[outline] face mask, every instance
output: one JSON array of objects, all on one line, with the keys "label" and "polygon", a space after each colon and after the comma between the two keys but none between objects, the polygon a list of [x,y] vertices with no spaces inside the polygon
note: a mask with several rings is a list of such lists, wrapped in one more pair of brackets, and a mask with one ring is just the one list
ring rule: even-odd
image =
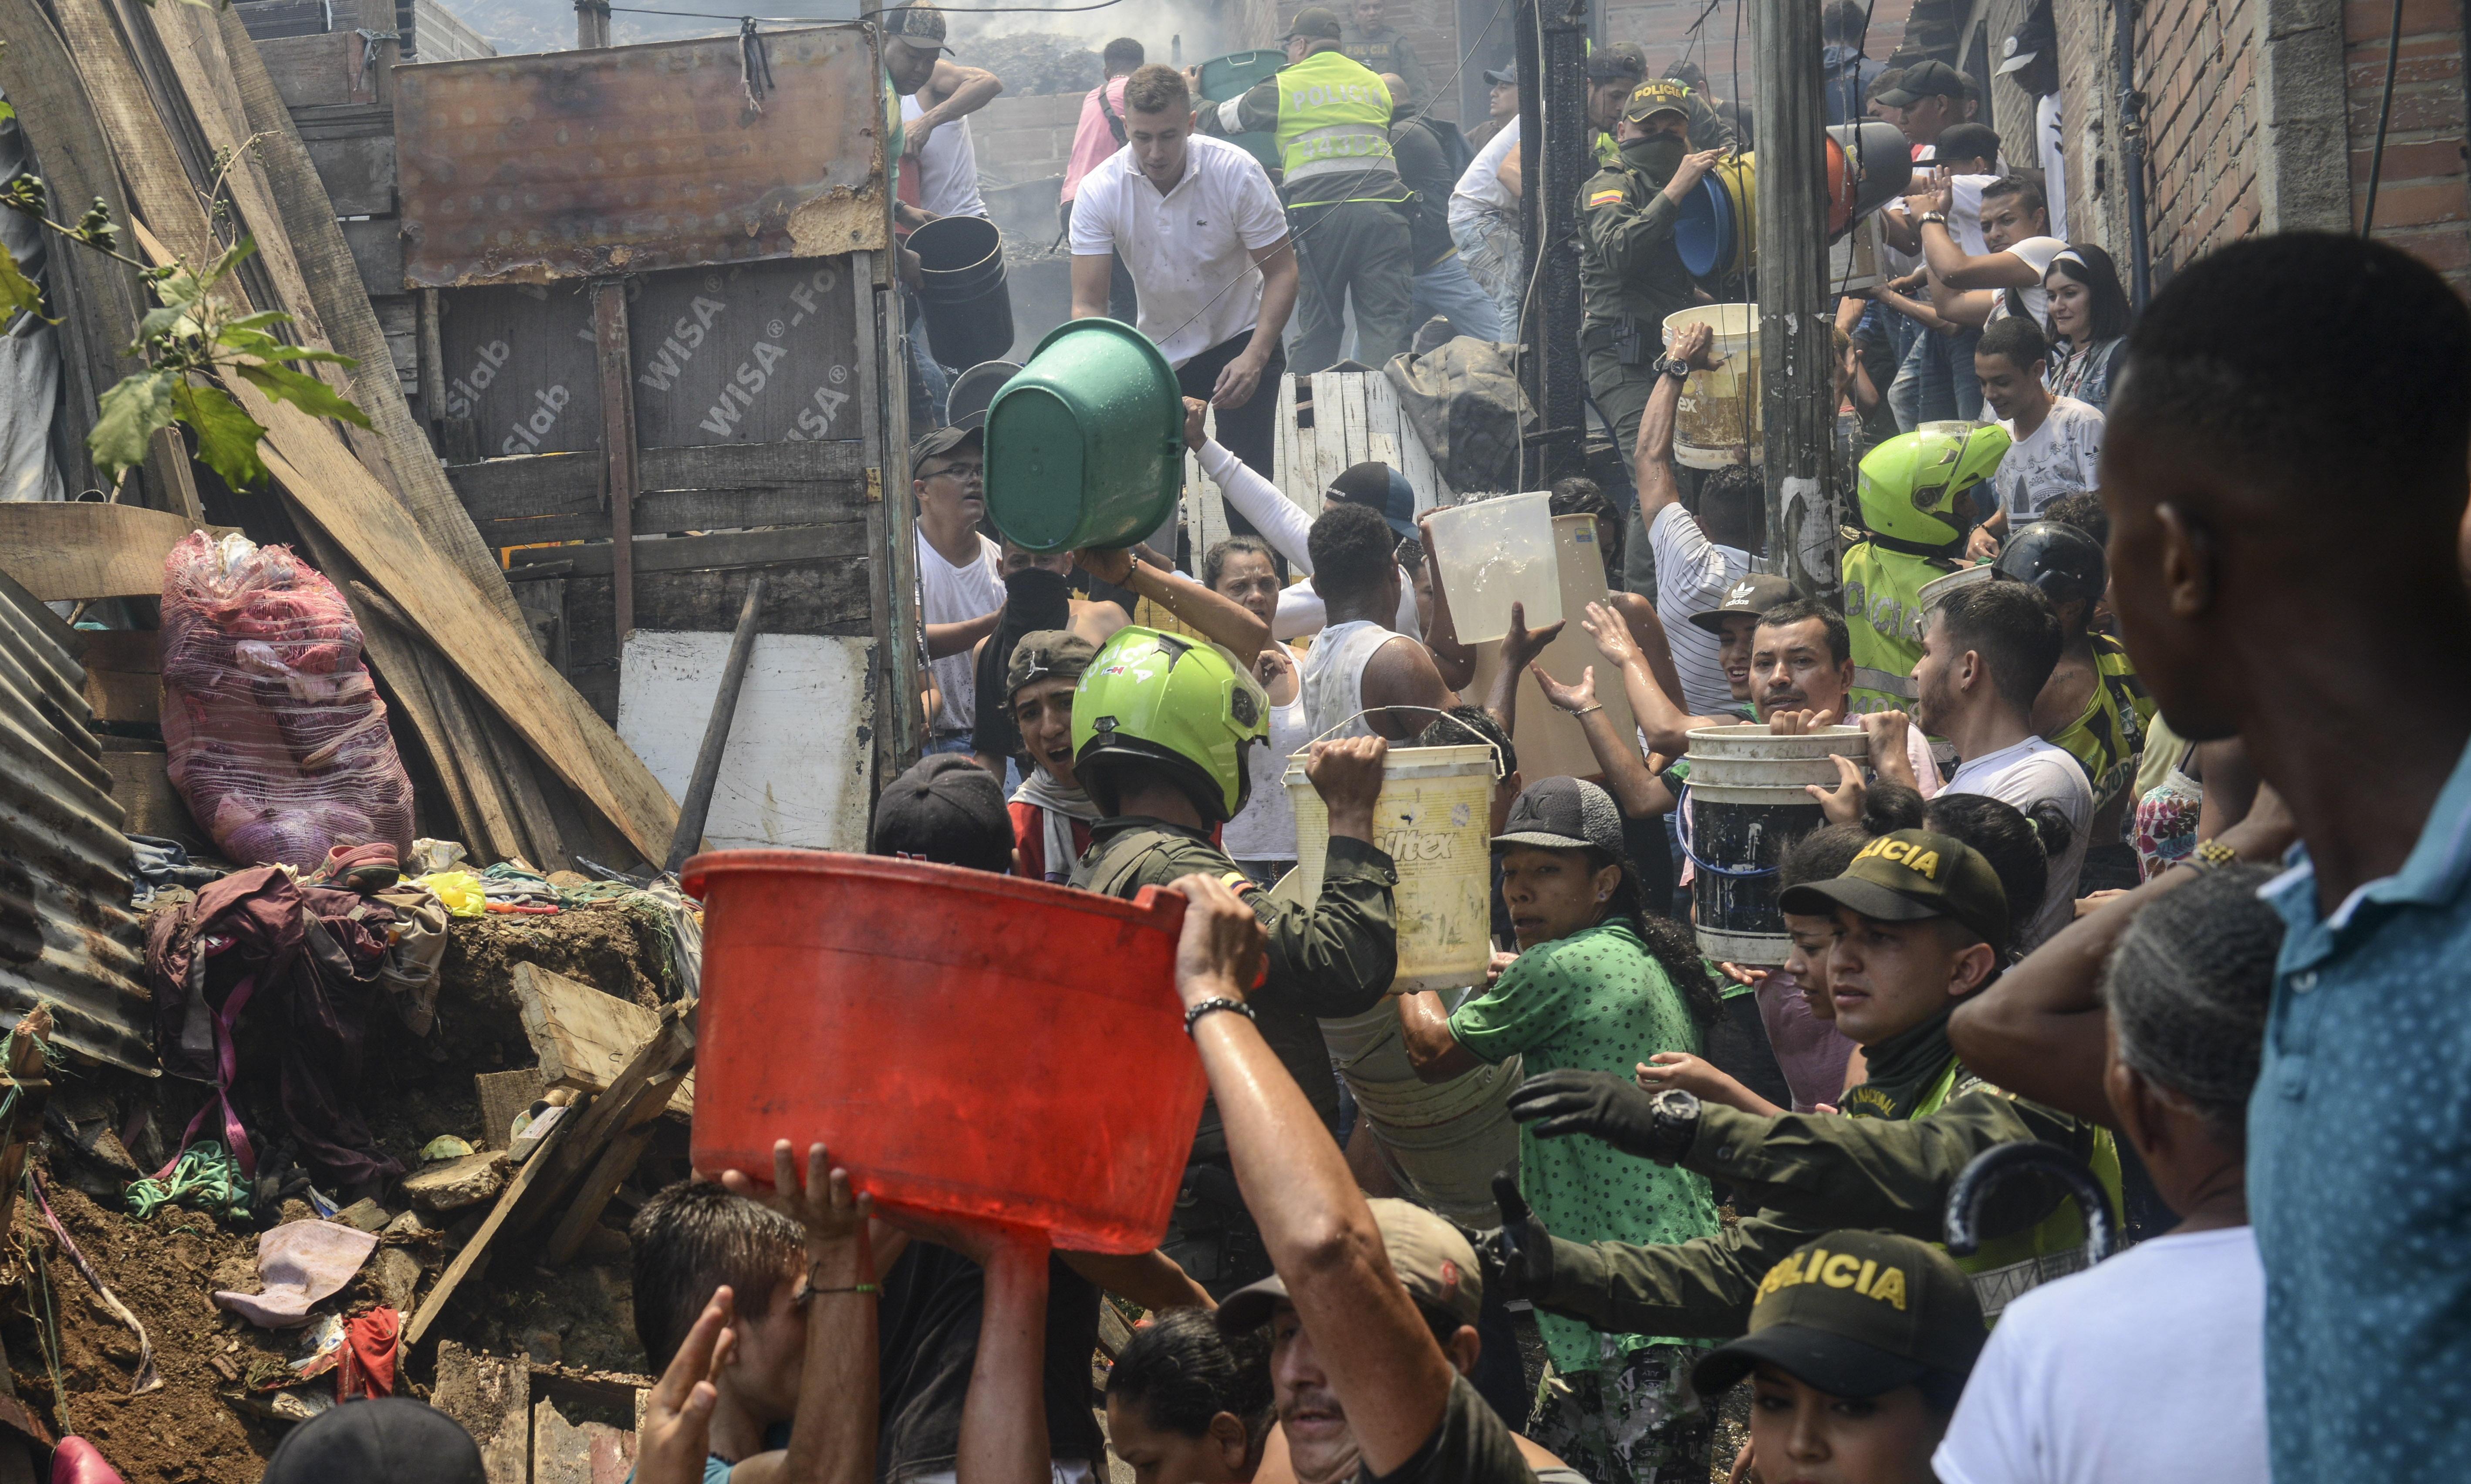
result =
[{"label": "face mask", "polygon": [[1620,152],[1624,161],[1646,176],[1655,185],[1661,186],[1671,178],[1687,151],[1686,141],[1669,134],[1660,134],[1642,139],[1635,139],[1621,144]]}]

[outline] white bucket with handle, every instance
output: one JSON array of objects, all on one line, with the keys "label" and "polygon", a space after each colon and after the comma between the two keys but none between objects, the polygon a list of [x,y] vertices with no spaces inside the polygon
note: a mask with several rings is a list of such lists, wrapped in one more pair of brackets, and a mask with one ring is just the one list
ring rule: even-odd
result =
[{"label": "white bucket with handle", "polygon": [[[1491,811],[1494,790],[1504,775],[1498,749],[1471,729],[1470,745],[1391,748],[1384,759],[1384,784],[1375,810],[1375,844],[1393,859],[1399,878],[1394,896],[1399,935],[1399,966],[1391,990],[1400,994],[1483,983],[1491,954]],[[1328,809],[1306,775],[1310,742],[1292,755],[1284,778],[1298,831],[1297,899],[1308,904],[1318,899],[1326,868],[1329,836]],[[1314,742],[1333,735],[1366,713],[1359,713]]]}]

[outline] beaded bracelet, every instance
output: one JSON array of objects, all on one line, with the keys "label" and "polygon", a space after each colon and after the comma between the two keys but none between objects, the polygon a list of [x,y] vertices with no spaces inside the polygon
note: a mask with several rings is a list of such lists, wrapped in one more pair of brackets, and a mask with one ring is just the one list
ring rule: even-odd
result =
[{"label": "beaded bracelet", "polygon": [[1217,1011],[1232,1011],[1259,1024],[1255,1012],[1244,1001],[1228,997],[1215,997],[1199,1002],[1189,1007],[1185,1015],[1185,1026],[1188,1036],[1191,1035],[1195,1025],[1203,1016]]}]

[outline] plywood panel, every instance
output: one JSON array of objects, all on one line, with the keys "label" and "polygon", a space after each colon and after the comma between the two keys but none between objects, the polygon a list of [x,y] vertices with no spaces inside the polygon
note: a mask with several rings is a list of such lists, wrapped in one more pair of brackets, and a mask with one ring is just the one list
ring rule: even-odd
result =
[{"label": "plywood panel", "polygon": [[855,436],[858,363],[853,303],[845,282],[850,263],[845,258],[805,259],[653,274],[629,305],[638,439],[646,448],[846,439]]},{"label": "plywood panel", "polygon": [[738,36],[407,65],[394,71],[408,270],[419,287],[551,280],[881,248],[886,235],[881,68],[866,31],[853,25],[765,34],[771,86],[750,106]]},{"label": "plywood panel", "polygon": [[[711,848],[809,848],[861,852],[865,849],[872,755],[871,642],[850,638],[764,634],[756,640],[705,831]],[[672,792],[683,794],[694,767],[732,635],[725,633],[674,633],[638,629],[628,640],[622,669],[619,733]]]}]

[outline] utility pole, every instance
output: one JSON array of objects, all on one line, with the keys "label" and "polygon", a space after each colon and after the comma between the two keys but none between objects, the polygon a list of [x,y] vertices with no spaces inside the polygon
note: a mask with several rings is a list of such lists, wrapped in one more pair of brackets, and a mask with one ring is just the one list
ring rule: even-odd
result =
[{"label": "utility pole", "polygon": [[1579,292],[1578,195],[1593,168],[1588,138],[1586,56],[1588,0],[1520,0],[1517,39],[1521,103],[1522,236],[1526,288],[1522,294],[1521,382],[1541,423],[1521,451],[1521,488],[1538,488],[1585,469],[1587,387],[1580,344],[1582,309]]},{"label": "utility pole", "polygon": [[1787,577],[1800,595],[1832,595],[1840,588],[1837,539],[1839,505],[1834,451],[1836,410],[1831,304],[1826,296],[1826,150],[1820,7],[1805,0],[1751,0],[1759,140],[1755,187],[1758,321],[1767,516],[1766,570]]}]

